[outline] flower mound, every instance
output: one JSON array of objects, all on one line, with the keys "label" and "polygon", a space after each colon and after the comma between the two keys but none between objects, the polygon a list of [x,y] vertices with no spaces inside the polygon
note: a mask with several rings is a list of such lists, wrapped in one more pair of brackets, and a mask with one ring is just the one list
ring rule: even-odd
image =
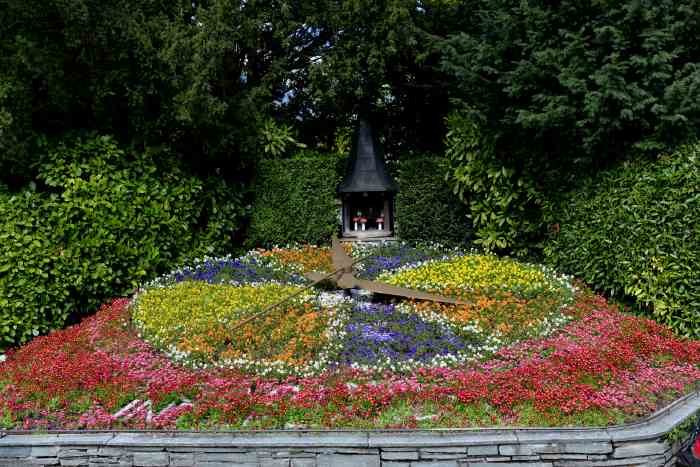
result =
[{"label": "flower mound", "polygon": [[[602,425],[633,420],[698,387],[700,380],[700,342],[677,339],[668,329],[648,320],[624,314],[584,288],[574,289],[566,278],[537,266],[431,246],[382,245],[353,247],[354,257],[367,257],[361,274],[402,285],[459,296],[472,304],[460,306],[420,303],[352,302],[340,292],[303,291],[303,271],[330,269],[328,249],[307,247],[251,252],[240,258],[206,258],[149,283],[133,300],[118,299],[78,325],[37,338],[21,349],[9,352],[0,366],[0,429],[150,428],[217,429],[298,428],[413,428],[518,425],[535,426]],[[266,307],[294,293],[294,298],[275,308]]]},{"label": "flower mound", "polygon": [[9,353],[5,362],[0,362],[0,429],[98,429],[121,428],[182,429],[459,427],[513,425],[539,426],[598,425],[631,421],[698,387],[700,380],[700,342],[676,339],[667,328],[645,319],[623,314],[594,295],[582,295],[565,312],[574,318],[560,333],[546,338],[533,339],[499,351],[489,360],[459,368],[419,369],[408,374],[350,369],[342,369],[317,376],[286,378],[267,377],[218,368],[200,369],[178,366],[141,339],[129,327],[128,301],[118,299],[78,325],[36,339],[20,349]]}]

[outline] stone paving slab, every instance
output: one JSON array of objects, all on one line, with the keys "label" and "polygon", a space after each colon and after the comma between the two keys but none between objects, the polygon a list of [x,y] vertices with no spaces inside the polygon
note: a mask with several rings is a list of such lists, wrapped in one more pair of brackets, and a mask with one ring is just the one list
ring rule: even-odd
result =
[{"label": "stone paving slab", "polygon": [[555,430],[549,429],[524,429],[514,430],[515,435],[519,443],[557,442],[561,442],[574,440],[582,442],[610,442],[612,439],[610,433],[605,429],[580,429],[582,428],[569,429],[568,428]]},{"label": "stone paving slab", "polygon": [[416,448],[427,447],[474,446],[487,444],[518,443],[517,438],[512,430],[473,430],[465,431],[461,430],[447,431],[427,431],[418,430],[414,431],[382,432],[369,431],[369,447],[412,447]]},{"label": "stone paving slab", "polygon": [[77,445],[84,446],[105,445],[116,436],[114,433],[91,433],[87,432],[84,434],[15,434],[10,433],[0,439],[0,447],[5,446],[40,446],[63,445]]},{"label": "stone paving slab", "polygon": [[245,433],[217,433],[194,435],[188,433],[180,435],[162,436],[149,433],[118,433],[108,442],[108,446],[182,446],[204,448],[246,448],[271,446],[278,447],[314,447],[318,446],[337,447],[368,447],[368,432],[273,432]]}]

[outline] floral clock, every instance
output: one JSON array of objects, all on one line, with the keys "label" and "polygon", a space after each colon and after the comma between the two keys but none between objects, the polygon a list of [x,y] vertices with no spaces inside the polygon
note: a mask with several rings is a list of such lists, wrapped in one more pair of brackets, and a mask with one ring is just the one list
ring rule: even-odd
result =
[{"label": "floral clock", "polygon": [[[574,290],[569,279],[540,266],[435,245],[418,247],[395,243],[369,245],[357,244],[350,250],[353,260],[363,258],[357,269],[357,284],[383,284],[382,295],[372,302],[350,298],[344,291],[325,291],[308,287],[311,280],[326,276],[334,269],[333,253],[327,249],[311,247],[253,251],[239,258],[209,258],[171,273],[147,285],[131,302],[132,320],[144,338],[178,362],[201,368],[217,367],[237,369],[262,375],[312,375],[342,367],[370,370],[410,371],[424,367],[452,367],[487,358],[503,346],[532,337],[545,335],[562,326],[568,320],[561,310],[573,300]],[[396,290],[417,291],[422,300],[415,300],[396,294]],[[448,300],[424,300],[432,294]]]}]

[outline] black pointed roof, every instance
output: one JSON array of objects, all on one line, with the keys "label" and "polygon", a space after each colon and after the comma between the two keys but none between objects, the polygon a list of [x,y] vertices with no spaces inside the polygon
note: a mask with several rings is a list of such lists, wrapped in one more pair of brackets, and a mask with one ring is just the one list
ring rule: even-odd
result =
[{"label": "black pointed roof", "polygon": [[385,163],[383,150],[368,121],[364,119],[360,119],[355,133],[348,166],[345,177],[338,188],[338,192],[343,193],[372,192],[398,192],[398,187],[388,172]]}]

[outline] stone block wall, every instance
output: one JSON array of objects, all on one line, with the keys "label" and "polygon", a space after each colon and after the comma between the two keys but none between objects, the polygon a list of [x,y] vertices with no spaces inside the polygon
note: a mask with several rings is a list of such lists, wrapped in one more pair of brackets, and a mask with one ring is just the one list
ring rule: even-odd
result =
[{"label": "stone block wall", "polygon": [[639,423],[605,428],[441,430],[349,431],[275,431],[218,433],[158,432],[59,433],[37,434],[10,432],[0,433],[0,466],[115,466],[144,467],[188,466],[325,467],[492,467],[496,466],[539,467],[577,467],[666,466],[675,465],[675,457],[685,439],[669,443],[667,434],[700,409],[700,391],[686,397]]}]

